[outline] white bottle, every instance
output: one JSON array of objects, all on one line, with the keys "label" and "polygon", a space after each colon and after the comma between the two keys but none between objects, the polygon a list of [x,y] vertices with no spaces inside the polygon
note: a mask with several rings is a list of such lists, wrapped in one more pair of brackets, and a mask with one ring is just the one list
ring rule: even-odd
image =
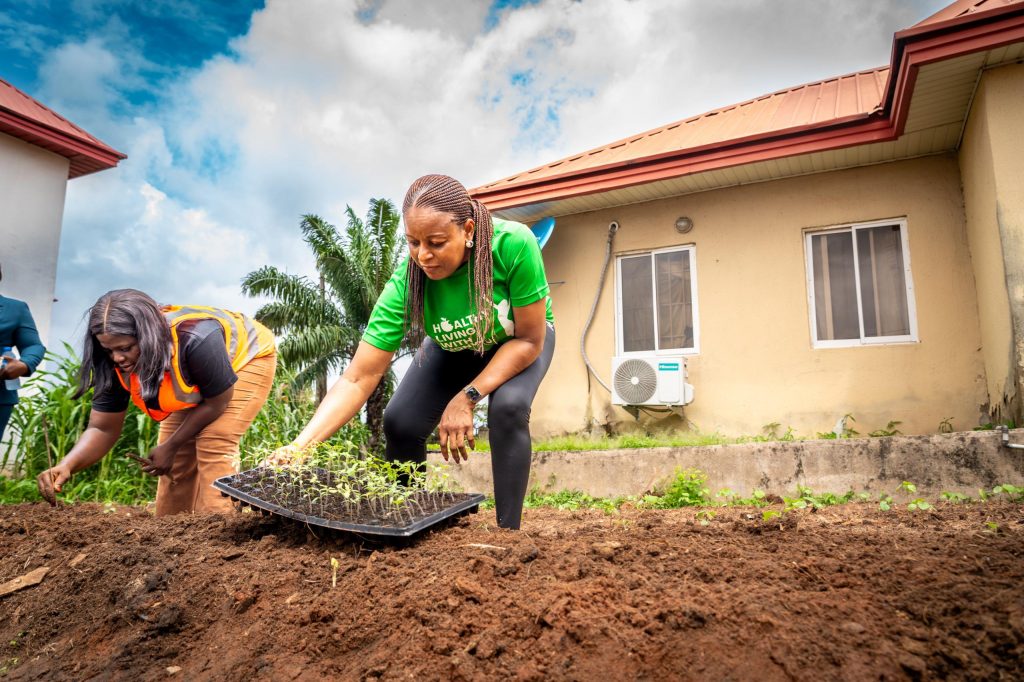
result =
[{"label": "white bottle", "polygon": [[[4,380],[6,390],[12,390],[17,391],[21,386],[20,378],[16,378]],[[2,356],[16,357],[13,348],[9,347],[2,347]],[[3,363],[6,364],[6,359]]]}]

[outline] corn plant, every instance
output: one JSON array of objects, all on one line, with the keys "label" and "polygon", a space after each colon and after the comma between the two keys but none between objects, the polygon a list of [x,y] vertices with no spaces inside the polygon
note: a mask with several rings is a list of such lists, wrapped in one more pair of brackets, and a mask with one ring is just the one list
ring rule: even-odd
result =
[{"label": "corn plant", "polygon": [[[57,463],[73,446],[85,431],[90,414],[92,390],[78,400],[72,398],[76,385],[79,362],[72,348],[64,343],[64,355],[47,354],[45,361],[25,383],[20,402],[14,411],[8,428],[13,437],[0,452],[0,468],[10,474],[12,484],[3,487],[27,491],[34,486],[34,479],[41,472]],[[129,452],[146,452],[156,445],[159,426],[130,403],[121,436],[109,455],[96,466],[76,474],[60,494],[65,501],[111,501],[130,504],[153,499],[157,479],[142,472],[137,465],[123,456]],[[0,494],[0,502],[20,502],[21,495]],[[38,495],[26,493],[25,499],[38,499]]]}]

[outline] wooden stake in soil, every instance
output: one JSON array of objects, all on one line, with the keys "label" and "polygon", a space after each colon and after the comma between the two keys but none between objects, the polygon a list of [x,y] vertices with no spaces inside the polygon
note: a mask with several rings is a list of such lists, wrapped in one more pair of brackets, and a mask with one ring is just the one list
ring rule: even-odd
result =
[{"label": "wooden stake in soil", "polygon": [[41,421],[46,449],[48,464],[48,468],[53,469],[53,464],[50,441],[48,434],[48,430],[46,416],[43,414]]},{"label": "wooden stake in soil", "polygon": [[34,570],[29,573],[11,580],[4,584],[0,585],[0,597],[2,597],[29,587],[39,584],[50,570],[50,567],[42,567]]}]

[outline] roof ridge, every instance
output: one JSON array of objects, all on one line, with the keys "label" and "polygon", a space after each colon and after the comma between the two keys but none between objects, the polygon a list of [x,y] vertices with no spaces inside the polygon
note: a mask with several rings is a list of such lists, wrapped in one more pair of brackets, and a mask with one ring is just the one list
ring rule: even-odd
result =
[{"label": "roof ridge", "polygon": [[23,91],[5,79],[0,78],[0,86],[6,86],[7,90],[25,102],[28,106],[55,118],[68,127],[56,126],[40,117],[31,115],[28,111],[15,109],[4,104],[2,97],[0,97],[0,108],[33,123],[70,136],[109,152],[118,153],[111,147],[59,113]]},{"label": "roof ridge", "polygon": [[57,112],[0,77],[0,132],[63,157],[69,160],[68,177],[74,178],[116,166],[126,155],[116,150]]},{"label": "roof ridge", "polygon": [[623,146],[678,127],[695,123],[704,119],[738,109],[771,98],[808,89],[831,82],[866,75],[876,75],[890,70],[890,65],[885,65],[852,72],[781,89],[736,103],[731,104],[673,121],[605,144],[568,155],[547,163],[498,180],[479,187],[479,189],[487,189],[548,168],[552,168],[563,163]]}]

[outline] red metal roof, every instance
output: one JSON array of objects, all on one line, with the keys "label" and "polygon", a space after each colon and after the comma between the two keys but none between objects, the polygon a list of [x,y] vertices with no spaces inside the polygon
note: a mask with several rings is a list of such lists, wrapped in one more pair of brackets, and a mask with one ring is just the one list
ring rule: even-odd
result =
[{"label": "red metal roof", "polygon": [[533,181],[664,154],[684,150],[691,152],[720,145],[724,141],[738,142],[745,138],[804,127],[818,123],[859,119],[877,110],[882,100],[889,68],[883,67],[799,86],[712,111],[639,134],[525,172],[481,187],[475,191],[488,190],[526,180]]},{"label": "red metal roof", "polygon": [[64,157],[70,160],[69,179],[114,167],[121,160],[127,158],[125,154],[117,151],[5,81],[0,78],[0,132],[25,141]]},{"label": "red metal roof", "polygon": [[702,114],[549,163],[471,190],[473,195],[495,210],[605,191],[703,171],[805,153],[895,139],[903,129],[918,68],[924,64],[989,47],[1024,40],[1024,0],[960,0],[918,24],[895,35],[892,62],[888,66],[803,85]]}]

